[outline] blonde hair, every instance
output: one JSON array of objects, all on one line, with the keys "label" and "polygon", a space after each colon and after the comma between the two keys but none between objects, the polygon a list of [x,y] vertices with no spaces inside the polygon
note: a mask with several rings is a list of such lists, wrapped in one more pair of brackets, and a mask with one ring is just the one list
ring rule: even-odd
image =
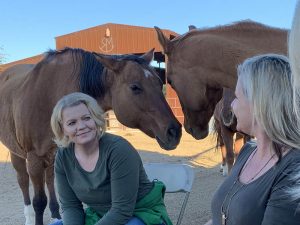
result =
[{"label": "blonde hair", "polygon": [[[298,1],[295,10],[291,29],[289,34],[288,45],[288,51],[291,67],[294,90],[293,93],[294,94],[293,109],[297,116],[297,122],[299,125],[300,121],[300,1]],[[294,188],[290,188],[288,191],[295,199],[300,198],[300,164],[298,167],[298,171],[294,178],[295,181],[297,181],[298,186]]]},{"label": "blonde hair", "polygon": [[88,95],[79,92],[75,92],[67,95],[63,97],[58,101],[53,110],[51,118],[51,127],[53,132],[55,136],[54,141],[59,147],[67,147],[70,143],[69,138],[64,135],[62,120],[62,113],[65,108],[80,105],[78,104],[83,104],[87,107],[91,114],[91,116],[94,120],[96,124],[97,130],[97,137],[100,138],[104,133],[106,129],[105,121],[102,108],[99,106],[96,100]]},{"label": "blonde hair", "polygon": [[281,55],[271,54],[266,54],[253,57],[246,60],[240,65],[238,67],[238,72],[243,92],[251,104],[255,121],[260,124],[272,142],[274,149],[280,160],[282,156],[281,147],[291,147],[299,149],[300,147],[300,134],[299,123],[297,123],[297,116],[293,109],[293,88],[290,65],[287,57]]}]

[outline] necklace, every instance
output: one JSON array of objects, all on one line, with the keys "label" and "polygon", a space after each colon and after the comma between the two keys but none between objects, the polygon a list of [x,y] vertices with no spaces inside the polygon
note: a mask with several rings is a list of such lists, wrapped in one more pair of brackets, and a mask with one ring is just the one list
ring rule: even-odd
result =
[{"label": "necklace", "polygon": [[270,158],[254,176],[246,182],[241,184],[241,186],[232,194],[228,200],[228,203],[226,209],[225,208],[225,201],[226,203],[228,196],[229,198],[229,193],[231,193],[232,192],[234,187],[238,181],[240,176],[240,174],[242,174],[247,167],[249,163],[257,152],[257,147],[253,152],[250,157],[247,161],[238,175],[236,180],[235,180],[233,184],[227,193],[225,197],[221,206],[221,219],[222,225],[226,225],[226,221],[228,218],[229,213],[229,209],[231,202],[232,198],[241,190],[248,184],[258,176],[261,172],[269,163],[273,158],[275,156],[275,152]]}]

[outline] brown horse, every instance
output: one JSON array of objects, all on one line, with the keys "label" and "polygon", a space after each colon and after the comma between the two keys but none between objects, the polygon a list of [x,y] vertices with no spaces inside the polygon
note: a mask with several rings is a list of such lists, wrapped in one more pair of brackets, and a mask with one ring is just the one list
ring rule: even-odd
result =
[{"label": "brown horse", "polygon": [[49,205],[52,218],[60,218],[58,205],[54,188],[53,164],[56,147],[52,140],[53,135],[50,126],[50,118],[54,104],[64,95],[76,91],[84,92],[96,98],[98,102],[105,111],[113,109],[119,121],[129,127],[138,128],[151,137],[156,138],[161,147],[168,150],[173,149],[178,145],[181,137],[181,126],[172,113],[162,93],[162,82],[149,64],[153,57],[153,50],[141,56],[129,55],[107,56],[89,52],[79,49],[72,49],[68,48],[60,51],[50,51],[38,65],[18,65],[3,72],[0,76],[0,122],[1,126],[0,133],[0,140],[10,150],[12,163],[17,172],[18,182],[23,193],[25,208],[26,225],[33,225],[31,203],[29,192],[29,176],[32,182],[34,190],[33,205],[35,213],[35,225],[43,225],[43,215],[47,202],[44,186],[46,184],[49,191],[50,201]]},{"label": "brown horse", "polygon": [[[222,155],[222,163],[220,167],[220,171],[225,176],[230,172],[234,162],[235,158],[240,151],[241,148],[246,141],[250,140],[250,136],[248,135],[237,132],[236,127],[237,123],[236,118],[233,112],[231,107],[231,103],[235,97],[234,91],[228,88],[223,88],[223,94],[221,100],[217,104],[214,111],[214,133],[217,138],[217,143],[216,148],[220,147]],[[189,30],[197,29],[194,25],[189,25]]]},{"label": "brown horse", "polygon": [[177,93],[185,116],[184,126],[187,132],[197,139],[205,138],[208,134],[209,129],[208,124],[214,112],[216,105],[222,97],[222,91],[224,87],[234,90],[236,85],[237,77],[236,69],[238,65],[247,58],[255,55],[272,52],[282,54],[287,54],[287,30],[273,28],[257,23],[250,21],[244,21],[229,25],[206,29],[191,29],[190,31],[171,40],[166,37],[159,28],[155,27],[158,35],[158,39],[164,51],[168,58],[167,65],[167,80]]},{"label": "brown horse", "polygon": [[221,171],[225,177],[229,172],[230,172],[234,162],[235,156],[237,156],[243,144],[251,139],[250,135],[243,134],[237,131],[236,127],[237,121],[231,107],[231,102],[234,100],[235,96],[234,92],[230,89],[224,87],[222,99],[217,103],[214,113],[214,132],[217,137],[217,148],[219,147],[221,148],[222,158]]}]

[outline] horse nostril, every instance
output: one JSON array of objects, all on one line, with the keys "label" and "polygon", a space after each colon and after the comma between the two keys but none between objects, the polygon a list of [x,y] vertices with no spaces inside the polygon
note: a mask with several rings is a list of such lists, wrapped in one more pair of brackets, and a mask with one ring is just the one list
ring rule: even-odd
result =
[{"label": "horse nostril", "polygon": [[181,124],[170,124],[168,129],[167,131],[167,135],[169,138],[169,140],[174,140],[178,141],[176,140],[180,139],[181,135]]},{"label": "horse nostril", "polygon": [[176,137],[177,135],[177,130],[174,128],[169,128],[167,132],[168,134],[168,136],[172,137]]}]

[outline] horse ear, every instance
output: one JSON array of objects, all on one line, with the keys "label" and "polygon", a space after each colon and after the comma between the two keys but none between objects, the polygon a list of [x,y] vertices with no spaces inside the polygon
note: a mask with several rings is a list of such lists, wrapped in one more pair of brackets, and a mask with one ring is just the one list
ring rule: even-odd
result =
[{"label": "horse ear", "polygon": [[97,60],[101,62],[105,67],[115,72],[120,71],[120,69],[124,66],[124,62],[119,60],[115,59],[108,55],[98,54],[94,54]]},{"label": "horse ear", "polygon": [[158,37],[158,39],[162,47],[165,54],[168,54],[170,51],[170,41],[163,33],[161,29],[155,26],[154,27],[157,33]]},{"label": "horse ear", "polygon": [[197,29],[197,27],[193,25],[189,25],[189,31],[196,29]]},{"label": "horse ear", "polygon": [[154,48],[152,49],[146,53],[141,56],[140,57],[144,59],[147,63],[147,64],[151,64],[150,63],[153,59],[154,55],[154,51],[155,49]]}]

